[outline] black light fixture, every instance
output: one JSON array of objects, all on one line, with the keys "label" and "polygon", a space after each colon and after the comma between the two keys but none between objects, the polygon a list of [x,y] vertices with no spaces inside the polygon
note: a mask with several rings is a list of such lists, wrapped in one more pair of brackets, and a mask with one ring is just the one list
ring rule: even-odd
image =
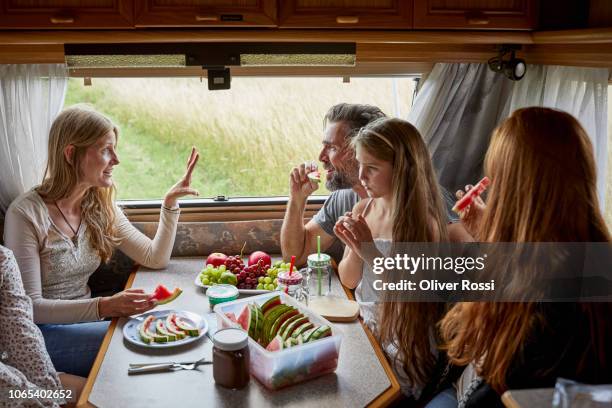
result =
[{"label": "black light fixture", "polygon": [[143,44],[125,43],[123,44],[65,44],[64,49],[68,68],[94,69],[99,68],[175,68],[194,66],[200,66],[207,71],[209,90],[230,89],[230,66],[355,66],[356,58],[356,43],[154,43]]},{"label": "black light fixture", "polygon": [[[522,79],[526,73],[527,67],[524,60],[515,56],[515,52],[520,49],[521,45],[503,45],[499,47],[499,54],[495,57],[489,59],[488,64],[489,68],[494,72],[503,73],[505,76],[514,81],[518,81]],[[504,57],[509,54],[510,55],[509,59],[504,60]]]}]

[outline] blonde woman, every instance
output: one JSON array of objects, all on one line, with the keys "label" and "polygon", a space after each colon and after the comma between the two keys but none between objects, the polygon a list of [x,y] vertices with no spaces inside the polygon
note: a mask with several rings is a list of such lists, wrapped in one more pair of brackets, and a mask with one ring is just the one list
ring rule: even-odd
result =
[{"label": "blonde woman", "polygon": [[77,106],[63,110],[52,125],[49,137],[49,155],[46,174],[42,184],[17,198],[10,206],[6,215],[4,237],[6,245],[13,251],[18,262],[26,292],[33,302],[35,322],[39,324],[52,360],[58,370],[86,377],[109,324],[101,319],[112,317],[127,316],[148,311],[154,307],[147,293],[139,289],[130,289],[108,297],[92,298],[87,283],[89,278],[101,263],[109,260],[114,249],[118,248],[136,262],[150,268],[164,268],[169,260],[174,241],[179,214],[177,198],[198,192],[190,188],[191,176],[199,156],[194,147],[191,152],[185,175],[169,190],[164,199],[157,233],[152,241],[134,228],[114,202],[115,189],[112,177],[113,168],[120,163],[116,150],[120,131],[107,117],[87,107]]},{"label": "blonde woman", "polygon": [[[540,388],[553,387],[557,378],[561,377],[589,383],[612,383],[612,322],[612,303],[494,303],[472,302],[456,304],[442,320],[441,326],[450,360],[456,365],[469,367],[462,376],[457,396],[460,407],[504,407],[499,396],[508,389]],[[599,207],[596,190],[596,168],[591,144],[586,133],[577,120],[567,113],[545,108],[533,107],[515,111],[494,133],[485,160],[485,173],[492,181],[476,235],[481,242],[610,242],[610,236]]]},{"label": "blonde woman", "polygon": [[448,239],[445,210],[428,150],[418,131],[410,123],[400,119],[382,119],[365,126],[352,141],[359,164],[359,178],[369,197],[356,204],[352,211],[339,219],[333,231],[346,245],[345,255],[339,265],[339,276],[345,286],[356,289],[355,293],[360,306],[362,318],[379,338],[401,382],[403,394],[416,400],[423,396],[425,388],[438,377],[437,370],[441,365],[435,346],[436,340],[435,325],[444,312],[444,304],[435,303],[399,302],[384,301],[376,306],[377,295],[372,286],[375,276],[371,269],[373,256],[389,255],[393,242],[429,242],[444,241]]}]

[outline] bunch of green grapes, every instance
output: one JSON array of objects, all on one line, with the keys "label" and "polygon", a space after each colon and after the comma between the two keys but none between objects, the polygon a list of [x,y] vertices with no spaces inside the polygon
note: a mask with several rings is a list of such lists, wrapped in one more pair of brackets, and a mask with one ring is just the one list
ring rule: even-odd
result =
[{"label": "bunch of green grapes", "polygon": [[200,280],[204,286],[205,285],[212,286],[218,283],[221,276],[226,270],[226,265],[220,265],[219,267],[215,267],[209,263],[202,271],[200,275]]},{"label": "bunch of green grapes", "polygon": [[258,282],[257,289],[262,290],[275,290],[277,286],[278,281],[277,276],[279,272],[289,271],[290,267],[290,263],[285,263],[281,260],[275,262],[271,267],[267,269],[265,277],[259,277]]}]

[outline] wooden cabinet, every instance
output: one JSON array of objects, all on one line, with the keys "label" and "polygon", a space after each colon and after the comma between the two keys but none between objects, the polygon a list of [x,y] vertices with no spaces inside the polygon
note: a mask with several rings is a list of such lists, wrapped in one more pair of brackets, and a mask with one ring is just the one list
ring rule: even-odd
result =
[{"label": "wooden cabinet", "polygon": [[419,29],[535,29],[537,25],[537,0],[414,0],[414,28]]},{"label": "wooden cabinet", "polygon": [[0,4],[0,29],[43,29],[54,28],[61,29],[84,28],[133,28],[133,5],[132,0],[2,0]]},{"label": "wooden cabinet", "polygon": [[412,0],[280,0],[279,21],[279,26],[289,28],[348,28],[408,29],[412,28]]},{"label": "wooden cabinet", "polygon": [[150,27],[221,26],[276,26],[276,0],[135,0],[135,26]]}]

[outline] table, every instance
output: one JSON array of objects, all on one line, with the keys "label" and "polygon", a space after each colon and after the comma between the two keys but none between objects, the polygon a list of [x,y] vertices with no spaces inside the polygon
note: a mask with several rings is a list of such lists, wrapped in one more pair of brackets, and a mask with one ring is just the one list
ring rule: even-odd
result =
[{"label": "table", "polygon": [[[206,336],[194,343],[170,349],[145,349],[132,345],[124,340],[122,330],[127,318],[113,319],[77,406],[90,407],[133,407],[178,406],[184,407],[219,406],[288,406],[292,407],[327,406],[387,406],[400,396],[399,385],[382,352],[369,331],[359,321],[336,324],[344,333],[341,347],[338,367],[335,373],[276,391],[269,391],[255,379],[243,390],[227,390],[214,384],[211,365],[201,366],[198,370],[143,374],[128,376],[127,371],[128,364],[132,362],[189,361],[212,355],[212,343]],[[195,286],[194,281],[202,266],[202,258],[173,258],[166,269],[155,271],[141,268],[130,275],[127,287],[142,288],[151,292],[160,282],[170,288],[179,287],[183,289],[182,295],[167,305],[159,306],[156,310],[172,309],[187,310],[203,315],[211,312],[202,288]],[[350,292],[345,290],[335,276],[332,283],[333,295],[350,297]]]}]

